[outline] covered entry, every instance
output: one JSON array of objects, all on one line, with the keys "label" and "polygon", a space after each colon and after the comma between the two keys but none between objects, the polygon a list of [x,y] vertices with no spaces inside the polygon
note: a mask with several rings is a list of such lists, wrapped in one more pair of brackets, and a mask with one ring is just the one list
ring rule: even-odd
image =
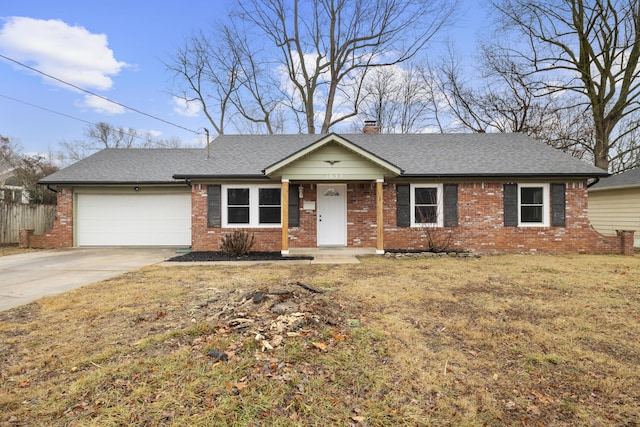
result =
[{"label": "covered entry", "polygon": [[[385,178],[396,177],[402,173],[401,169],[337,135],[331,134],[300,151],[264,169],[265,175],[272,179],[280,178],[282,185],[282,200],[289,200],[289,192],[290,182],[307,183],[317,188],[315,204],[310,209],[316,212],[316,247],[330,246],[339,247],[349,246],[349,225],[352,220],[347,218],[347,191],[347,183],[375,183],[375,199],[370,205],[362,208],[376,213],[375,229],[376,233],[375,249],[377,253],[384,253],[383,188]],[[289,254],[289,229],[287,204],[283,203],[282,228],[282,253]]]}]

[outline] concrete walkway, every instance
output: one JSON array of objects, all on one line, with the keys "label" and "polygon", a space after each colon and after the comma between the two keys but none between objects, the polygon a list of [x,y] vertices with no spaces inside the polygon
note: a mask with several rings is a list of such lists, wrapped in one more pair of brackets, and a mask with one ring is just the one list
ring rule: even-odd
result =
[{"label": "concrete walkway", "polygon": [[103,248],[74,248],[42,251],[0,257],[0,311],[26,304],[44,296],[58,294],[88,284],[104,280],[147,265],[156,264],[176,255],[175,249]]}]

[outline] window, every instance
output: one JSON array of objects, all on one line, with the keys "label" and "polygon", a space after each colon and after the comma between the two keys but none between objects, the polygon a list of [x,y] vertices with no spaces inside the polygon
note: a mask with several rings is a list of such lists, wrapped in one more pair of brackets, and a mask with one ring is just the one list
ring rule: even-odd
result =
[{"label": "window", "polygon": [[249,224],[250,220],[250,213],[249,192],[249,188],[229,188],[227,191],[227,222],[230,224]]},{"label": "window", "polygon": [[281,201],[280,188],[259,188],[259,222],[262,224],[279,224],[281,220]]},{"label": "window", "polygon": [[253,227],[260,227],[279,226],[281,223],[281,190],[280,186],[262,186],[247,185],[243,186],[222,186],[222,225],[228,227],[240,226]]},{"label": "window", "polygon": [[520,184],[518,188],[518,218],[520,226],[549,226],[549,188],[548,184]]},{"label": "window", "polygon": [[412,215],[411,222],[412,226],[442,226],[442,185],[411,185],[411,197]]}]

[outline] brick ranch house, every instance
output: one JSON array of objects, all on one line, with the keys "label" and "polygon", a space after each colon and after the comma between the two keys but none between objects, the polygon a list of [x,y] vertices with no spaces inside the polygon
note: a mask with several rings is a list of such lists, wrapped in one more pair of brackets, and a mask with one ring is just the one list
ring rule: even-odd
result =
[{"label": "brick ranch house", "polygon": [[58,194],[57,220],[51,231],[37,237],[25,229],[21,244],[44,247],[119,246],[156,246],[189,247],[194,251],[218,250],[222,235],[242,228],[255,234],[254,250],[296,252],[311,248],[354,248],[380,254],[390,250],[424,250],[431,241],[446,239],[447,249],[491,253],[572,253],[633,254],[633,233],[620,232],[618,236],[602,236],[591,227],[587,213],[587,186],[590,179],[607,176],[607,173],[522,134],[446,134],[392,135],[369,133],[365,125],[365,133],[348,135],[220,135],[206,149],[105,149],[41,180]]}]

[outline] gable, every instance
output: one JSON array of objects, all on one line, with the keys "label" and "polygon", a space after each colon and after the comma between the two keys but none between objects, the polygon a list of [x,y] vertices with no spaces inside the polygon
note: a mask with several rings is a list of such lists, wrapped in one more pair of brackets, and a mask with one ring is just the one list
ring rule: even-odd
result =
[{"label": "gable", "polygon": [[289,156],[266,168],[264,173],[271,178],[279,178],[301,180],[372,180],[398,176],[403,172],[398,167],[336,135],[331,135]]}]

